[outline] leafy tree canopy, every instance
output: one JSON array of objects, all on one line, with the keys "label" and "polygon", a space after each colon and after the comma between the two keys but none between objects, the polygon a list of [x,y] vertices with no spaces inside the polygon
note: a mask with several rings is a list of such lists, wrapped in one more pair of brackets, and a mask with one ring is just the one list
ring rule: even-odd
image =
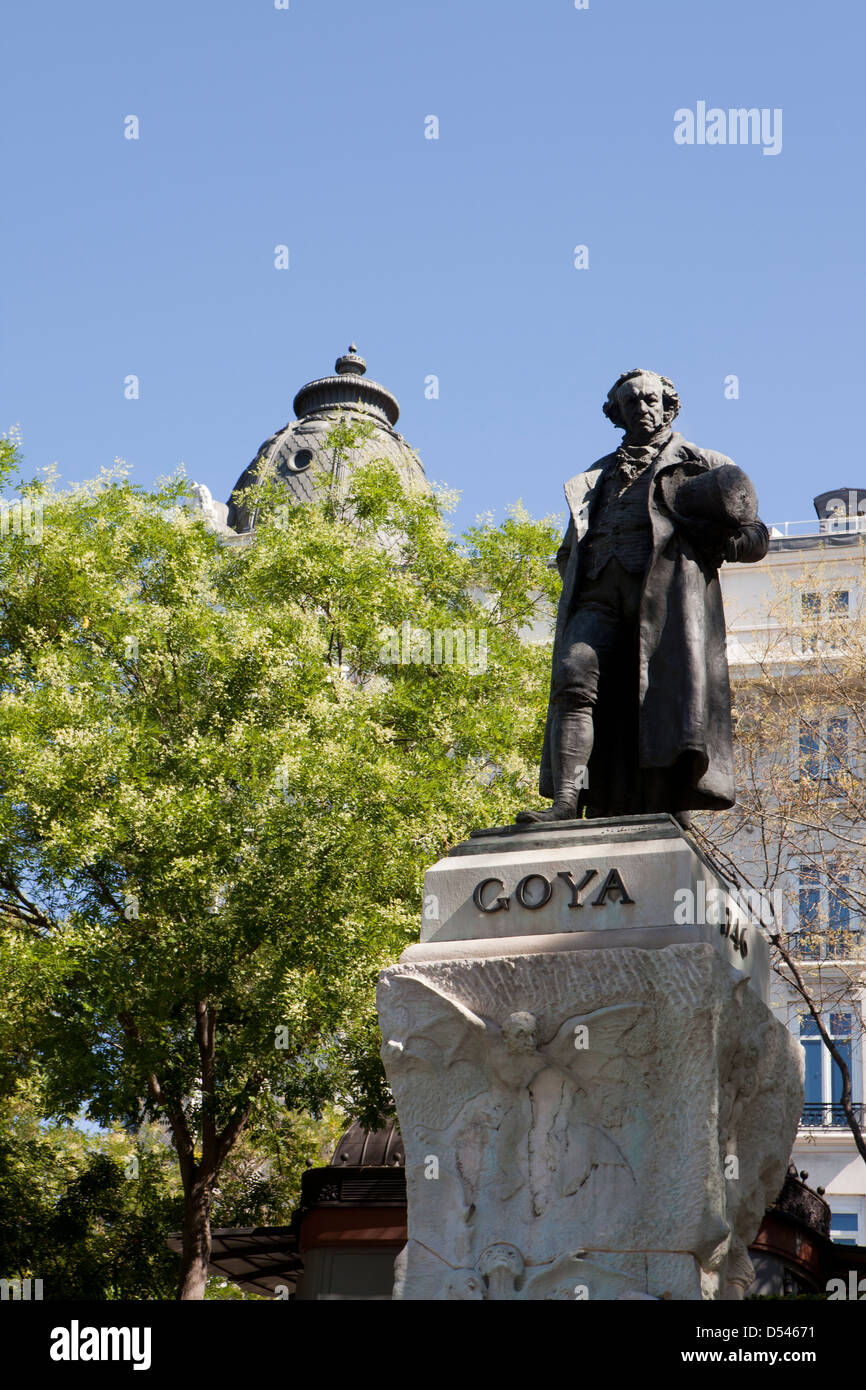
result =
[{"label": "leafy tree canopy", "polygon": [[[248,499],[258,510],[254,537],[223,543],[203,522],[179,476],[147,492],[116,472],[65,490],[51,478],[18,484],[22,524],[4,526],[0,544],[0,906],[0,969],[9,983],[0,1028],[7,1088],[39,1061],[49,1115],[85,1114],[103,1126],[163,1121],[171,1128],[185,1196],[184,1294],[201,1296],[208,1246],[207,1228],[218,1174],[242,1131],[266,1138],[286,1108],[316,1114],[335,1099],[369,1122],[386,1105],[373,1000],[376,975],[418,933],[424,869],[472,827],[510,821],[533,787],[548,677],[548,650],[519,636],[552,597],[554,580],[546,562],[557,541],[553,521],[532,522],[519,507],[500,526],[484,518],[459,542],[447,529],[447,497],[406,491],[387,463],[352,471],[344,487],[323,487],[309,506],[291,506],[278,483],[262,483]],[[349,460],[362,431],[342,424],[331,437],[334,451]],[[16,482],[14,440],[1,459],[9,483]]]}]

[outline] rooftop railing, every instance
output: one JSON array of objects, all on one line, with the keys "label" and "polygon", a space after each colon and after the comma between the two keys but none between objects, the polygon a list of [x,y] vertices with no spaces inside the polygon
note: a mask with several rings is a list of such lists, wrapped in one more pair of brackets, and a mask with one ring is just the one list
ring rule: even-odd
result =
[{"label": "rooftop railing", "polygon": [[785,521],[772,524],[769,528],[771,540],[824,535],[830,536],[861,533],[866,533],[866,514],[857,514],[825,519],[812,518],[801,521]]}]

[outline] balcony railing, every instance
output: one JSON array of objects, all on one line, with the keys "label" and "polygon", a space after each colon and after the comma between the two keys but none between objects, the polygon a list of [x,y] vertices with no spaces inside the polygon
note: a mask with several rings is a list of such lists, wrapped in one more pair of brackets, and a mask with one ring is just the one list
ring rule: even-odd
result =
[{"label": "balcony railing", "polygon": [[[848,1128],[848,1123],[842,1106],[837,1102],[831,1103],[805,1103],[801,1118],[801,1127]],[[866,1107],[861,1103],[856,1103],[851,1106],[860,1129],[864,1128],[864,1114]]]},{"label": "balcony railing", "polygon": [[771,539],[776,539],[824,535],[846,535],[866,532],[866,514],[852,515],[848,514],[826,519],[811,518],[803,521],[788,521],[772,523],[769,528]]}]

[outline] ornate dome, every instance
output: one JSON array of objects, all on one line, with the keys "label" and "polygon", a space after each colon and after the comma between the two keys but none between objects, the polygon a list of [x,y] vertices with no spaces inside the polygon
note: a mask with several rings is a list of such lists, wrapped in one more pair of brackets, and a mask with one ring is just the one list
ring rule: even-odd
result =
[{"label": "ornate dome", "polygon": [[[373,427],[371,436],[353,454],[352,463],[358,464],[380,457],[391,462],[407,485],[428,487],[421,459],[394,427],[399,417],[399,403],[385,387],[366,377],[366,364],[354,344],[335,362],[335,374],[310,381],[297,392],[293,404],[297,418],[264,442],[236,484],[235,492],[241,492],[267,476],[274,475],[283,480],[290,494],[299,502],[312,501],[314,475],[334,475],[334,459],[323,441],[343,412],[369,422]],[[228,502],[228,525],[239,532],[250,531],[256,520],[239,499]]]},{"label": "ornate dome", "polygon": [[405,1165],[405,1151],[402,1139],[393,1119],[382,1120],[382,1127],[372,1131],[363,1129],[358,1122],[353,1122],[340,1138],[330,1161],[329,1167],[354,1166],[380,1166],[399,1167]]}]

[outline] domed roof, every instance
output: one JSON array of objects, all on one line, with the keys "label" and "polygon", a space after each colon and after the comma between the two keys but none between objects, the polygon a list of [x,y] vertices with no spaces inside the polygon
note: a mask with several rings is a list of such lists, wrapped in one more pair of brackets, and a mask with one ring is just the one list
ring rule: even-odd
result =
[{"label": "domed roof", "polygon": [[353,1122],[339,1140],[330,1162],[330,1167],[344,1167],[381,1166],[396,1167],[405,1165],[405,1150],[395,1120],[384,1120],[383,1127],[372,1131],[364,1130],[358,1122]]},{"label": "domed roof", "polygon": [[[394,428],[400,412],[397,400],[385,387],[366,377],[366,363],[352,343],[346,353],[337,358],[334,375],[319,378],[304,385],[296,394],[293,405],[297,418],[265,441],[239,479],[234,491],[241,492],[269,476],[279,476],[296,502],[310,502],[314,495],[313,481],[316,475],[334,476],[335,461],[324,440],[344,412],[370,423],[372,434],[351,452],[351,467],[381,457],[392,463],[407,486],[429,486],[419,456]],[[227,522],[239,533],[251,530],[256,520],[240,499],[229,501]]]},{"label": "domed roof", "polygon": [[335,364],[336,375],[320,378],[305,385],[295,396],[293,407],[298,418],[335,406],[343,406],[376,416],[392,427],[396,424],[400,411],[395,397],[377,382],[365,378],[366,362],[358,353],[355,344],[351,344],[347,353],[339,357]]}]

